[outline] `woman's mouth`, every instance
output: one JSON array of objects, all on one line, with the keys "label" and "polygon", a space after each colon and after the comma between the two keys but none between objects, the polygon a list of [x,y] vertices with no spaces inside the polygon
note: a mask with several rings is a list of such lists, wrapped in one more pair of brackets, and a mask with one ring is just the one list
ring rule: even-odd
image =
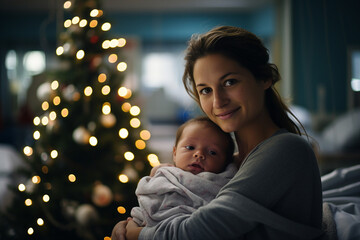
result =
[{"label": "woman's mouth", "polygon": [[234,113],[240,109],[240,108],[240,107],[233,110],[225,112],[218,114],[216,114],[216,118],[217,117],[221,119],[224,120],[228,119],[232,117]]}]

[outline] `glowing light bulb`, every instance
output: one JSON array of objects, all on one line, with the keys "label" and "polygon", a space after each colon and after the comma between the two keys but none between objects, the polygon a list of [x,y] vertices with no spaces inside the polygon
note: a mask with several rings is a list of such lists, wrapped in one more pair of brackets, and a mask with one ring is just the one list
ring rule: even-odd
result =
[{"label": "glowing light bulb", "polygon": [[119,40],[117,39],[112,39],[110,42],[110,47],[113,48],[117,47],[119,43]]},{"label": "glowing light bulb", "polygon": [[20,192],[24,192],[26,190],[26,186],[24,184],[20,184],[18,185],[18,189]]},{"label": "glowing light bulb", "polygon": [[70,19],[66,19],[68,20],[65,20],[64,25],[65,28],[69,28],[71,26],[72,22]]},{"label": "glowing light bulb", "polygon": [[110,47],[110,41],[109,40],[105,40],[102,44],[102,48],[105,49],[111,48]]},{"label": "glowing light bulb", "polygon": [[127,129],[123,128],[122,127],[119,131],[119,134],[120,138],[124,139],[128,137],[129,133]]},{"label": "glowing light bulb", "polygon": [[118,90],[118,94],[121,98],[122,97],[126,96],[127,92],[127,88],[123,87],[120,87]]},{"label": "glowing light bulb", "polygon": [[79,23],[79,26],[83,28],[84,27],[87,25],[87,20],[86,19],[82,19]]},{"label": "glowing light bulb", "polygon": [[119,38],[118,41],[118,47],[124,47],[126,44],[126,39],[122,38]]},{"label": "glowing light bulb", "polygon": [[69,9],[71,6],[71,1],[66,1],[63,6],[64,6],[64,9]]},{"label": "glowing light bulb", "polygon": [[147,130],[142,130],[140,133],[140,137],[144,140],[149,140],[151,137],[151,133]]},{"label": "glowing light bulb", "polygon": [[123,183],[127,183],[129,180],[128,176],[127,176],[124,174],[120,174],[119,177],[119,181]]},{"label": "glowing light bulb", "polygon": [[122,105],[122,109],[124,112],[128,112],[131,108],[131,104],[127,102],[126,102]]},{"label": "glowing light bulb", "polygon": [[134,154],[133,153],[128,151],[129,152],[125,152],[124,154],[124,158],[129,161],[132,161],[134,158]]},{"label": "glowing light bulb", "polygon": [[44,220],[41,218],[39,218],[37,219],[37,223],[39,226],[43,226],[44,224]]},{"label": "glowing light bulb", "polygon": [[91,23],[88,25],[92,28],[94,28],[98,25],[98,21],[97,20],[93,20],[89,22]]},{"label": "glowing light bulb", "polygon": [[111,106],[109,102],[105,102],[102,107],[102,113],[105,115],[107,115],[111,113]]},{"label": "glowing light bulb", "polygon": [[75,16],[74,18],[73,16],[72,23],[73,24],[78,24],[80,20],[81,19],[77,16]]},{"label": "glowing light bulb", "polygon": [[27,230],[28,235],[32,235],[34,233],[34,229],[30,227],[29,229],[28,227],[28,232]]},{"label": "glowing light bulb", "polygon": [[33,137],[35,140],[41,139],[40,138],[40,133],[37,129],[35,132],[34,130]]},{"label": "glowing light bulb", "polygon": [[132,106],[130,109],[130,114],[133,116],[138,116],[140,113],[140,108],[137,106]]},{"label": "glowing light bulb", "polygon": [[40,116],[39,118],[38,116],[34,118],[33,121],[34,125],[37,126],[41,123]]},{"label": "glowing light bulb", "polygon": [[61,103],[61,100],[59,96],[55,96],[53,100],[53,104],[57,106],[58,105]]},{"label": "glowing light bulb", "polygon": [[98,142],[97,138],[93,136],[92,135],[89,139],[89,144],[92,146],[96,146]]},{"label": "glowing light bulb", "polygon": [[103,95],[108,95],[110,92],[111,91],[110,86],[106,85],[102,87],[101,91]]},{"label": "glowing light bulb", "polygon": [[135,143],[136,148],[138,148],[140,150],[145,149],[146,145],[146,143],[142,140],[137,140]]},{"label": "glowing light bulb", "polygon": [[87,86],[84,90],[85,97],[86,96],[91,96],[93,92],[93,89],[89,86]]},{"label": "glowing light bulb", "polygon": [[90,16],[92,17],[96,17],[99,13],[99,10],[98,9],[94,9],[90,12]]},{"label": "glowing light bulb", "polygon": [[140,127],[141,123],[139,119],[137,118],[133,118],[130,120],[130,124],[133,128],[137,128]]},{"label": "glowing light bulb", "polygon": [[125,207],[121,206],[120,205],[117,209],[117,211],[121,214],[125,214],[126,212],[126,211]]},{"label": "glowing light bulb", "polygon": [[115,54],[111,54],[108,58],[109,63],[114,63],[118,60],[118,56]]},{"label": "glowing light bulb", "polygon": [[49,106],[49,103],[46,101],[44,101],[41,106],[43,111],[44,111],[48,110]]},{"label": "glowing light bulb", "polygon": [[68,180],[71,182],[75,182],[76,180],[76,176],[73,174],[69,174],[68,176]]},{"label": "glowing light bulb", "polygon": [[26,207],[27,206],[31,206],[32,204],[32,200],[30,199],[26,199],[25,202]]},{"label": "glowing light bulb", "polygon": [[23,150],[24,154],[27,156],[31,156],[33,153],[33,149],[31,147],[27,146],[25,146]]},{"label": "glowing light bulb", "polygon": [[107,22],[103,24],[101,28],[103,31],[109,31],[111,27],[111,24],[108,22]]},{"label": "glowing light bulb", "polygon": [[57,115],[55,111],[51,111],[53,112],[50,112],[49,116],[50,120],[54,121],[57,117]]},{"label": "glowing light bulb", "polygon": [[68,116],[69,112],[67,108],[63,108],[61,111],[61,116],[65,118],[66,117]]},{"label": "glowing light bulb", "polygon": [[85,54],[84,50],[78,50],[76,54],[76,58],[80,60],[84,58]]},{"label": "glowing light bulb", "polygon": [[99,74],[98,78],[98,82],[101,83],[105,82],[107,78],[106,74],[102,73],[100,74]]},{"label": "glowing light bulb", "polygon": [[47,116],[44,116],[41,120],[42,125],[46,126],[49,122],[49,120]]},{"label": "glowing light bulb", "polygon": [[46,194],[42,196],[44,197],[42,198],[44,202],[49,202],[50,200],[50,199],[49,195]]},{"label": "glowing light bulb", "polygon": [[56,90],[59,86],[59,82],[56,80],[54,80],[51,84],[51,88],[52,90]]},{"label": "glowing light bulb", "polygon": [[58,157],[58,151],[56,150],[52,150],[50,154],[51,158],[55,159],[56,158]]},{"label": "glowing light bulb", "polygon": [[33,176],[32,178],[32,182],[35,184],[39,184],[41,182],[41,178],[40,177],[36,175],[37,176]]},{"label": "glowing light bulb", "polygon": [[117,70],[120,72],[124,72],[127,68],[127,64],[124,62],[120,62],[117,66]]},{"label": "glowing light bulb", "polygon": [[149,154],[148,157],[147,156],[149,162],[152,167],[158,166],[160,163],[160,162],[157,155],[153,154]]},{"label": "glowing light bulb", "polygon": [[60,56],[61,55],[64,53],[64,48],[61,46],[59,46],[56,50],[56,55]]}]

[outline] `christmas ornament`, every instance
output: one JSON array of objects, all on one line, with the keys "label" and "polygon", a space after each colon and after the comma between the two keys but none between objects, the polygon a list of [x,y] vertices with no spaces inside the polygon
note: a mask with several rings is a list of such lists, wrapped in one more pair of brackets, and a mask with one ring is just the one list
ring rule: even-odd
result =
[{"label": "christmas ornament", "polygon": [[100,183],[96,183],[93,190],[92,199],[93,203],[97,206],[102,207],[109,205],[112,201],[113,199],[113,195],[111,189],[107,186]]},{"label": "christmas ornament", "polygon": [[42,84],[38,87],[36,94],[38,99],[42,101],[48,99],[50,95],[52,90],[51,89],[51,84],[48,82],[46,82]]},{"label": "christmas ornament", "polygon": [[109,128],[115,125],[116,121],[116,117],[111,113],[107,115],[101,115],[100,117],[100,121],[103,126],[107,128]]},{"label": "christmas ornament", "polygon": [[73,138],[75,141],[76,142],[80,144],[87,144],[89,142],[90,136],[91,136],[89,132],[85,127],[81,126],[77,128],[76,128],[73,133]]},{"label": "christmas ornament", "polygon": [[90,204],[82,204],[76,209],[75,214],[75,218],[77,222],[83,226],[87,226],[98,221],[99,218],[96,209]]}]

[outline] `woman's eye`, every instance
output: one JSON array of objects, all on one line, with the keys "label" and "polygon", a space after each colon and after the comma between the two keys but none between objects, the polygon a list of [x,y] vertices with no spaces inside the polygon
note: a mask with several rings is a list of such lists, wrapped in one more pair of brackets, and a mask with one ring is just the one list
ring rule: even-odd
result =
[{"label": "woman's eye", "polygon": [[204,88],[199,91],[199,92],[201,95],[205,95],[211,92],[211,88]]},{"label": "woman's eye", "polygon": [[185,146],[186,149],[190,150],[194,150],[194,147],[192,146]]},{"label": "woman's eye", "polygon": [[224,83],[224,86],[230,86],[234,84],[235,83],[235,79],[228,79],[230,80],[226,80]]}]

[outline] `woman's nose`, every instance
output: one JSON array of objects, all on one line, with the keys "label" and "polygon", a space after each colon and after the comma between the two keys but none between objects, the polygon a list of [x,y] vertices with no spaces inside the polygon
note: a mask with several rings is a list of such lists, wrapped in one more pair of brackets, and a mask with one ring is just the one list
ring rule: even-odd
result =
[{"label": "woman's nose", "polygon": [[228,100],[226,96],[226,94],[225,92],[220,90],[216,90],[215,92],[214,90],[213,97],[213,107],[216,108],[221,108],[225,106],[227,104]]}]

